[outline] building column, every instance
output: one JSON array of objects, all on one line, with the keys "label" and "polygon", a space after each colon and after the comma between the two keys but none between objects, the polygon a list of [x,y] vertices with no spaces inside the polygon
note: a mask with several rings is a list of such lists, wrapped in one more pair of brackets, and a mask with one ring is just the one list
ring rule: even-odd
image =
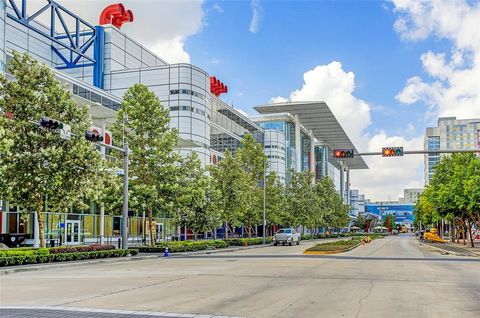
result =
[{"label": "building column", "polygon": [[328,176],[328,148],[327,146],[323,146],[322,154],[323,158],[322,162],[323,166],[323,177]]},{"label": "building column", "polygon": [[302,158],[301,154],[302,154],[301,133],[301,132],[299,116],[298,114],[294,116],[295,120],[295,146],[296,166],[296,172],[301,172],[302,170]]},{"label": "building column", "polygon": [[345,185],[344,170],[343,163],[340,162],[340,194],[343,201],[345,202]]},{"label": "building column", "polygon": [[350,171],[348,167],[345,168],[346,172],[346,203],[348,204],[352,203],[350,201]]},{"label": "building column", "polygon": [[313,176],[313,184],[315,184],[315,168],[316,164],[315,159],[315,140],[313,132],[313,130],[310,130],[310,172]]}]

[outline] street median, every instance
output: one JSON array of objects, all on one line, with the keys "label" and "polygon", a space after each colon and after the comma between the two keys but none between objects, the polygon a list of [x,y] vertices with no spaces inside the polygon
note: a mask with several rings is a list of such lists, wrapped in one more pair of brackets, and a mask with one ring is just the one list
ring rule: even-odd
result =
[{"label": "street median", "polygon": [[304,251],[303,254],[310,255],[315,255],[334,254],[346,252],[352,250],[361,245],[366,244],[372,241],[372,238],[369,236],[365,236],[360,238],[356,237],[349,240],[345,240],[332,242],[329,242],[318,244]]}]

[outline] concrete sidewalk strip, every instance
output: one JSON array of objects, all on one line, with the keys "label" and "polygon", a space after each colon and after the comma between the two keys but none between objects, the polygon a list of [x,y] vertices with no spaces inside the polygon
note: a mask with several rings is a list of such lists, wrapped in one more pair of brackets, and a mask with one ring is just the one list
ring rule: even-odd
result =
[{"label": "concrete sidewalk strip", "polygon": [[145,318],[152,317],[175,318],[241,318],[243,317],[221,316],[198,314],[190,314],[167,312],[141,311],[125,310],[100,309],[96,308],[82,308],[68,307],[46,306],[0,306],[0,315],[2,318],[25,317],[52,317],[52,318],[69,316],[73,317],[90,318],[100,317],[105,318],[112,318],[116,317],[127,318]]},{"label": "concrete sidewalk strip", "polygon": [[480,257],[480,254],[475,251],[470,250],[467,248],[461,247],[447,243],[435,243],[425,242],[420,244],[426,245],[433,248],[445,253],[454,255],[459,256],[465,256]]}]

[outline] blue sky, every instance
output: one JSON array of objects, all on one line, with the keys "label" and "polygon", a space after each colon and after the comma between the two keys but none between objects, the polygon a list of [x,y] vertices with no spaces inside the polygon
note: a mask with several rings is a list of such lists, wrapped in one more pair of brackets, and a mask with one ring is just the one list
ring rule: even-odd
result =
[{"label": "blue sky", "polygon": [[[460,118],[480,118],[480,0],[303,1],[299,0],[281,1],[250,0],[238,1],[188,0],[123,0],[124,5],[135,13],[135,22],[121,27],[123,31],[171,63],[184,62],[199,66],[228,85],[230,92],[221,98],[249,114],[255,114],[253,106],[273,101],[292,100],[325,100],[342,126],[359,150],[378,151],[384,146],[403,146],[409,150],[422,148],[425,128],[436,123],[438,116],[456,116]],[[351,184],[369,197],[376,200],[398,198],[406,187],[423,187],[423,155],[388,159],[376,157],[365,158],[370,170],[352,172]],[[99,14],[110,0],[58,0],[93,23],[97,23]]]},{"label": "blue sky", "polygon": [[[456,116],[460,118],[473,118],[480,115],[480,83],[476,82],[480,74],[480,40],[478,29],[480,18],[480,5],[478,1],[448,0],[337,1],[253,1],[207,1],[203,3],[204,16],[202,28],[184,40],[184,49],[190,56],[190,62],[200,66],[227,84],[231,92],[222,98],[249,114],[255,114],[252,106],[270,102],[272,98],[280,96],[284,99],[318,99],[326,101],[358,149],[378,152],[382,146],[403,146],[409,150],[422,148],[425,128],[435,124],[438,116]],[[423,156],[411,156],[388,161],[383,158],[366,158],[370,171],[357,171],[352,173],[352,186],[358,188],[370,198],[381,200],[398,198],[405,187],[423,187]]]},{"label": "blue sky", "polygon": [[[302,74],[317,65],[340,61],[346,71],[354,71],[356,78],[355,95],[372,104],[372,125],[367,128],[372,133],[381,128],[391,134],[400,133],[410,122],[423,131],[425,109],[421,107],[414,109],[401,104],[394,98],[410,76],[423,72],[419,56],[428,49],[442,48],[445,44],[441,41],[430,39],[421,43],[405,43],[393,29],[395,17],[390,5],[377,1],[309,1],[305,2],[281,1],[261,1],[262,13],[257,33],[249,33],[249,25],[252,18],[251,6],[249,1],[235,1],[213,2],[207,1],[204,5],[207,11],[206,24],[199,32],[186,40],[186,49],[191,57],[191,62],[207,70],[229,85],[230,93],[223,98],[250,114],[254,114],[253,106],[268,102],[273,96],[286,95],[303,84]],[[219,5],[222,13],[215,9]]]}]

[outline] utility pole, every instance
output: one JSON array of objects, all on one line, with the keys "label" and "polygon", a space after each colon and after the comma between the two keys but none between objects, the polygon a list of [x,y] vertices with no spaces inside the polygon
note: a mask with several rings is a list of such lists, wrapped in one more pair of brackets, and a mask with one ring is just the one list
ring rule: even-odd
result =
[{"label": "utility pole", "polygon": [[128,143],[124,140],[122,153],[123,159],[123,171],[124,169],[123,178],[123,193],[122,222],[122,248],[127,250],[128,246]]},{"label": "utility pole", "polygon": [[125,137],[125,122],[127,118],[124,113],[123,120],[123,134],[122,139],[123,147],[122,151],[123,163],[123,196],[122,217],[122,249],[128,249],[128,143]]}]

